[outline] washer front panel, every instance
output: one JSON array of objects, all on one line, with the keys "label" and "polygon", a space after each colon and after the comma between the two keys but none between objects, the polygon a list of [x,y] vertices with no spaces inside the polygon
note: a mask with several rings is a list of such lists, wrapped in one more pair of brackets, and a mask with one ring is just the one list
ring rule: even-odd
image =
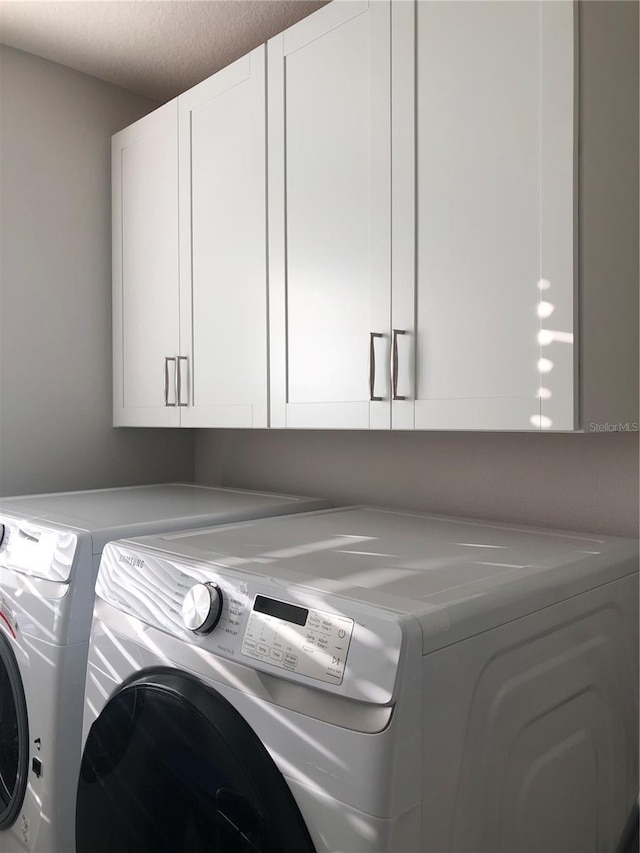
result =
[{"label": "washer front panel", "polygon": [[258,595],[254,601],[243,640],[242,654],[253,658],[265,660],[283,669],[296,672],[332,684],[341,684],[354,625],[354,621],[341,615],[302,607],[264,596]]}]

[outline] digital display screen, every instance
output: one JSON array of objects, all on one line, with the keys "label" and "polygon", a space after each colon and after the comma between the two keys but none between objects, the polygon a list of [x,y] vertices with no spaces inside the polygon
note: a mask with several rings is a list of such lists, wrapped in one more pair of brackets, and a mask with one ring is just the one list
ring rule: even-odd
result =
[{"label": "digital display screen", "polygon": [[309,610],[291,604],[257,595],[254,603],[253,610],[295,624],[305,626]]}]

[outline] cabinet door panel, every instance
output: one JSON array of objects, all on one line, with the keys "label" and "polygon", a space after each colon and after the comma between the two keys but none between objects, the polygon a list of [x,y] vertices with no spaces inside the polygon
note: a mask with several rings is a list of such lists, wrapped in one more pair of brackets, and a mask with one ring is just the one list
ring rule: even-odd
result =
[{"label": "cabinet door panel", "polygon": [[[272,426],[332,426],[364,428],[389,425],[388,339],[389,335],[390,192],[389,3],[347,2],[329,5],[269,43],[270,305],[272,316]],[[385,399],[369,403],[370,332],[384,336],[376,341],[377,375],[374,394]]]},{"label": "cabinet door panel", "polygon": [[494,431],[498,430],[513,430],[532,429],[531,416],[532,408],[530,397],[501,397],[425,400],[416,400],[415,405],[415,420],[418,428],[425,423],[431,430],[449,430],[454,429]]},{"label": "cabinet door panel", "polygon": [[[113,137],[112,146],[113,235],[114,387],[114,424],[119,425],[142,426],[173,426],[179,424],[179,410],[165,404],[165,358],[175,359],[179,349],[177,120],[177,108],[175,100]],[[166,364],[168,383],[167,393],[169,403],[175,403],[175,360]]]},{"label": "cabinet door panel", "polygon": [[[542,298],[539,283],[557,269],[554,285],[573,304],[573,142],[572,9],[569,3],[508,3],[488,2],[418,2],[416,6],[416,191],[417,223],[415,320],[416,324],[415,427],[442,429],[499,429],[572,428],[573,318],[565,314],[553,344],[565,349],[555,364],[549,355],[538,308]],[[569,400],[569,417],[547,418],[542,409],[539,388]]]},{"label": "cabinet door panel", "polygon": [[265,67],[265,47],[260,47],[179,98],[180,132],[182,346],[190,358],[189,405],[182,409],[182,425],[208,427],[220,426],[267,427],[267,337]]},{"label": "cabinet door panel", "polygon": [[541,429],[570,430],[579,427],[578,367],[578,348],[573,336],[580,333],[577,324],[578,289],[574,285],[574,252],[577,242],[573,232],[577,230],[578,190],[577,185],[578,149],[574,133],[578,113],[574,105],[574,3],[563,2],[542,2],[540,23],[541,41],[541,191],[541,283],[546,289],[539,292],[540,308],[551,306],[552,314],[540,318],[540,330],[542,335],[541,356],[549,362],[552,369],[540,375],[540,385],[546,391],[540,401]]}]

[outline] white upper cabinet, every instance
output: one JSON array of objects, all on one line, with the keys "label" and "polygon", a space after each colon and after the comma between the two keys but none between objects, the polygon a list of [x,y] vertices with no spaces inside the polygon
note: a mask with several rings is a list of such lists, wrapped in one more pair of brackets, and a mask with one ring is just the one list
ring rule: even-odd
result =
[{"label": "white upper cabinet", "polygon": [[214,427],[264,427],[268,426],[267,385],[266,155],[265,50],[263,45],[179,97],[180,243],[180,319],[185,393],[181,413],[183,426]]},{"label": "white upper cabinet", "polygon": [[178,426],[179,411],[176,405],[176,357],[179,351],[177,127],[177,104],[175,100],[112,137],[112,163],[114,386],[114,423],[118,426]]},{"label": "white upper cabinet", "polygon": [[315,427],[522,430],[574,428],[574,107],[573,4],[562,2],[353,2],[338,0],[268,43],[270,293],[272,426]]},{"label": "white upper cabinet", "polygon": [[265,49],[264,45],[113,137],[114,333],[114,421],[117,426],[262,427],[268,426],[266,216],[266,134]]},{"label": "white upper cabinet", "polygon": [[396,428],[516,430],[574,429],[574,108],[573,3],[435,2],[393,3],[393,113],[394,261],[392,285],[392,327],[407,333],[398,337],[398,395],[408,398],[393,404],[392,424]]},{"label": "white upper cabinet", "polygon": [[[628,141],[628,70],[598,62],[598,50],[587,40],[588,61],[578,88],[576,50],[583,42],[577,4],[563,0],[508,2],[499,0],[336,0],[113,138],[114,253],[114,408],[116,425],[149,426],[566,431],[637,422],[637,240],[630,236],[638,209],[619,176],[637,170],[637,144]],[[623,125],[617,137],[608,130]]]},{"label": "white upper cabinet", "polygon": [[269,269],[271,348],[271,425],[279,427],[390,427],[388,358],[389,354],[390,247],[390,3],[386,0],[363,2],[340,0],[321,9],[268,43],[268,85]]}]

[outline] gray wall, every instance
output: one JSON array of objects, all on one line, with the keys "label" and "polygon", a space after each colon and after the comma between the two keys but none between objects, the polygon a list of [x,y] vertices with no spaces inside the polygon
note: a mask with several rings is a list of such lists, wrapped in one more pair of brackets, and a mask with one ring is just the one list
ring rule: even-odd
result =
[{"label": "gray wall", "polygon": [[[631,536],[638,536],[638,433],[545,434],[304,432],[300,431],[201,431],[196,439],[196,481],[321,495],[340,503],[367,503]],[[637,334],[637,310],[620,309],[607,291],[612,274],[620,277],[637,302],[638,284],[638,3],[627,2],[588,2],[580,4],[580,203],[579,232],[581,285],[590,299],[580,318],[586,339],[597,337],[604,318],[619,325],[621,334],[608,351],[605,364],[593,364],[593,350],[583,347],[582,359],[592,376],[598,372],[599,380],[582,402],[606,421],[608,396],[620,372],[637,383],[638,353],[623,344]]]},{"label": "gray wall", "polygon": [[1,184],[0,229],[0,495],[193,478],[193,435],[187,431],[111,429],[111,320],[110,135],[155,108],[156,103],[61,66],[0,45],[0,172]]},{"label": "gray wall", "polygon": [[603,434],[433,433],[245,430],[199,433],[196,449],[197,482],[324,496],[340,504],[365,503],[603,533],[636,536],[638,528],[638,436],[630,433]]}]

